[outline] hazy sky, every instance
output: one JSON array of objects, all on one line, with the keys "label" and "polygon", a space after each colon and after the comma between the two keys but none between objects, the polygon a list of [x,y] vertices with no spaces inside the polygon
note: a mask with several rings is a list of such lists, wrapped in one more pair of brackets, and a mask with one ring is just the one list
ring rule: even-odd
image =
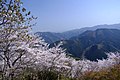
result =
[{"label": "hazy sky", "polygon": [[38,17],[37,21],[36,19],[37,24],[33,29],[33,31],[48,31],[57,32],[61,32],[73,29],[78,29],[84,27],[88,27],[96,25],[105,24],[111,24],[120,23],[120,0],[24,0],[24,5],[27,9],[31,11],[33,15]]}]

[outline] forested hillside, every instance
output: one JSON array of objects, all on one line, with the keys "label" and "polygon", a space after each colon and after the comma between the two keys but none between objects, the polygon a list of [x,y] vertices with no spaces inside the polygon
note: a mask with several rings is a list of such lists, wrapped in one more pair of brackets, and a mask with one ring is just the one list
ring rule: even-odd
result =
[{"label": "forested hillside", "polygon": [[[85,59],[93,60],[102,59],[107,57],[106,53],[113,52],[119,52],[120,50],[120,37],[119,33],[120,35],[120,30],[114,29],[98,29],[94,31],[87,31],[83,33],[78,36],[73,37],[68,40],[62,40],[63,44],[61,47],[64,47],[62,48],[66,49],[67,53],[69,53],[73,55],[75,57],[81,58],[82,59],[87,58]],[[55,43],[51,44],[52,47],[53,45],[58,43],[62,41],[58,41]]]}]

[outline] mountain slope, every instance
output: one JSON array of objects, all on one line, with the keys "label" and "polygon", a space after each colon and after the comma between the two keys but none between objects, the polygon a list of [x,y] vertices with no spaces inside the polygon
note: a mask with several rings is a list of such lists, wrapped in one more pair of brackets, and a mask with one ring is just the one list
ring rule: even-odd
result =
[{"label": "mountain slope", "polygon": [[62,34],[58,33],[46,32],[36,32],[35,35],[39,35],[38,36],[43,38],[47,43],[53,43],[53,42],[61,40],[65,40],[66,39]]},{"label": "mountain slope", "polygon": [[[73,56],[82,58],[86,58],[90,60],[93,60],[105,58],[107,57],[105,53],[105,52],[109,53],[107,52],[115,52],[120,50],[120,30],[114,29],[98,29],[94,31],[86,31],[78,36],[70,38],[69,40],[63,40],[63,45],[60,47],[66,48],[68,53],[72,54]],[[58,43],[59,43],[59,41],[55,42]]]},{"label": "mountain slope", "polygon": [[71,38],[72,37],[77,36],[84,32],[88,30],[93,30],[91,31],[98,29],[104,28],[109,29],[120,29],[120,24],[115,24],[111,25],[99,25],[91,27],[87,27],[79,29],[72,30],[60,33],[46,32],[40,32],[34,33],[42,37],[47,43],[51,43],[61,40],[67,40]]}]

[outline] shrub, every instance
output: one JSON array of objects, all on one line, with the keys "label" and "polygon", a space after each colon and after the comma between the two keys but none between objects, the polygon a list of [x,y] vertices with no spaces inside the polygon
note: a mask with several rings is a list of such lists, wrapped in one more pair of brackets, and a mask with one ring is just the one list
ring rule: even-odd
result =
[{"label": "shrub", "polygon": [[120,65],[115,65],[117,66],[114,66],[110,68],[102,70],[98,72],[87,72],[82,76],[78,79],[81,80],[120,80]]}]

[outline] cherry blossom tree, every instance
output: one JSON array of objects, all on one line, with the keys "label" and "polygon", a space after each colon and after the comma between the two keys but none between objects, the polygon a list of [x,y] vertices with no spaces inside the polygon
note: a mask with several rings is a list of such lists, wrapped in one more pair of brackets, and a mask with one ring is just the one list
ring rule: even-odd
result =
[{"label": "cherry blossom tree", "polygon": [[[1,65],[0,63],[1,67],[0,65],[1,69],[2,74],[3,73],[2,77],[3,75],[3,80],[6,80],[6,77],[10,79],[11,80],[14,75],[14,72],[19,69],[17,68],[22,68],[22,65],[28,63],[27,58],[29,57],[26,57],[34,54],[30,54],[30,52],[25,49],[27,48],[23,48],[20,46],[25,46],[29,48],[30,43],[33,39],[33,37],[29,35],[28,30],[29,32],[29,30],[32,25],[30,23],[33,18],[34,20],[34,17],[33,16],[29,16],[30,14],[30,12],[27,12],[25,8],[20,5],[24,4],[19,0],[0,0],[0,59]],[[25,59],[26,63],[25,62],[21,62],[24,60],[23,59]],[[30,58],[29,61],[31,61]]]},{"label": "cherry blossom tree", "polygon": [[38,38],[37,36],[30,34],[29,30],[32,25],[29,23],[34,19],[36,19],[32,16],[30,16],[30,12],[27,12],[25,8],[20,5],[24,4],[19,0],[0,0],[0,69],[2,73],[2,79],[5,80],[9,78],[9,80],[11,80],[17,75],[25,69],[28,68],[30,68],[42,71],[43,70],[53,71],[57,71],[60,74],[70,77],[78,77],[82,75],[87,71],[98,71],[104,68],[107,68],[117,64],[120,64],[120,53],[108,53],[108,58],[106,59],[94,61],[86,60],[76,60],[73,58],[67,55],[67,54],[64,49],[61,48],[62,43],[61,43],[54,47],[50,48],[49,49],[49,44],[45,43],[45,42],[42,38]]}]

